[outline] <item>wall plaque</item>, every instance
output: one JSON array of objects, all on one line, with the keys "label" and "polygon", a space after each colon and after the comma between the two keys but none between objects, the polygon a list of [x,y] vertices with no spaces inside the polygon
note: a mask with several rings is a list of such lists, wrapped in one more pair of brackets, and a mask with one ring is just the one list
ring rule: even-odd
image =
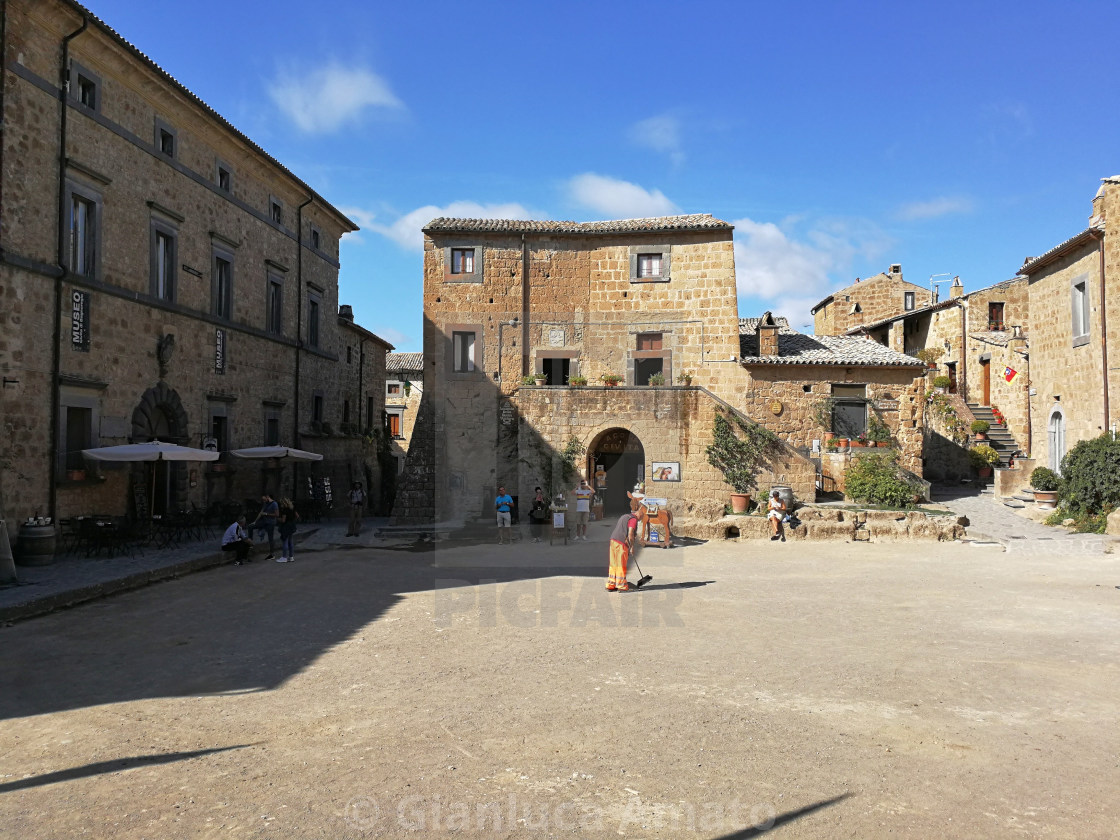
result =
[{"label": "wall plaque", "polygon": [[891,399],[881,399],[874,402],[874,407],[879,410],[898,410],[900,405],[899,400]]},{"label": "wall plaque", "polygon": [[774,399],[769,404],[770,409],[774,415],[780,415],[784,407],[781,401]]},{"label": "wall plaque", "polygon": [[565,340],[565,330],[562,328],[552,328],[548,330],[548,342],[551,347],[559,347],[564,346]]},{"label": "wall plaque", "polygon": [[226,333],[224,329],[220,328],[216,328],[215,335],[215,373],[220,374],[224,374],[226,370],[226,363],[227,359],[226,352]]}]

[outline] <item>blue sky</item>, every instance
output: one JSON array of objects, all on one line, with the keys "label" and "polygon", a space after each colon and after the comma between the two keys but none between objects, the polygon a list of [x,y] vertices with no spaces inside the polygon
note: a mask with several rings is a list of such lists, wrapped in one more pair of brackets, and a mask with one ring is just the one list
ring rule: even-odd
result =
[{"label": "blue sky", "polygon": [[470,3],[293,2],[289,0],[197,0],[173,19],[136,0],[89,0],[91,9],[363,227],[343,240],[340,302],[353,304],[358,321],[405,351],[422,350],[422,224],[439,215],[589,220],[706,212],[735,224],[740,316],[786,313],[795,327],[810,323],[809,307],[832,290],[901,262],[906,279],[926,286],[931,275],[960,275],[967,290],[1013,277],[1025,257],[1039,254],[1085,227],[1100,178],[1120,174],[1120,111],[1113,102],[1120,74],[1120,4],[1115,2],[891,3],[658,2]]}]

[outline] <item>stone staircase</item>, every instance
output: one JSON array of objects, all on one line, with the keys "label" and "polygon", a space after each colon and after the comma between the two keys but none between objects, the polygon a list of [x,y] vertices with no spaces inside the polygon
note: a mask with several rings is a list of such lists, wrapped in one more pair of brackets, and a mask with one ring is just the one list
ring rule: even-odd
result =
[{"label": "stone staircase", "polygon": [[994,414],[989,407],[971,403],[966,404],[976,419],[987,421],[991,425],[988,434],[988,444],[994,448],[1000,455],[1000,467],[1008,467],[1011,455],[1021,448],[1009,432],[1004,424],[997,423]]}]

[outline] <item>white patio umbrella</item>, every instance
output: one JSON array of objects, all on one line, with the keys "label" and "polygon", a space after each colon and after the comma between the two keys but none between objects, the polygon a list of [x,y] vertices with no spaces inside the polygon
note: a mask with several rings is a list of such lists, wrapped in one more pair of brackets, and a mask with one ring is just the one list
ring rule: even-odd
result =
[{"label": "white patio umbrella", "polygon": [[303,450],[281,446],[261,446],[235,450],[231,450],[231,454],[241,458],[252,459],[266,459],[270,458],[309,461],[323,461],[323,455]]},{"label": "white patio umbrella", "polygon": [[83,456],[94,460],[120,462],[189,461],[216,461],[221,455],[216,451],[198,449],[157,441],[143,443],[127,444],[82,450]]}]

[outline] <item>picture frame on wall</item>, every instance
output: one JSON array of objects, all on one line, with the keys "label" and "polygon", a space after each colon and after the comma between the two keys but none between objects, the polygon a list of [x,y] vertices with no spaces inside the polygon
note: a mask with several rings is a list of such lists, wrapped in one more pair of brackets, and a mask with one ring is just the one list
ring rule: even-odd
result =
[{"label": "picture frame on wall", "polygon": [[655,482],[666,481],[679,482],[681,478],[679,462],[653,462],[651,465],[651,480]]}]

